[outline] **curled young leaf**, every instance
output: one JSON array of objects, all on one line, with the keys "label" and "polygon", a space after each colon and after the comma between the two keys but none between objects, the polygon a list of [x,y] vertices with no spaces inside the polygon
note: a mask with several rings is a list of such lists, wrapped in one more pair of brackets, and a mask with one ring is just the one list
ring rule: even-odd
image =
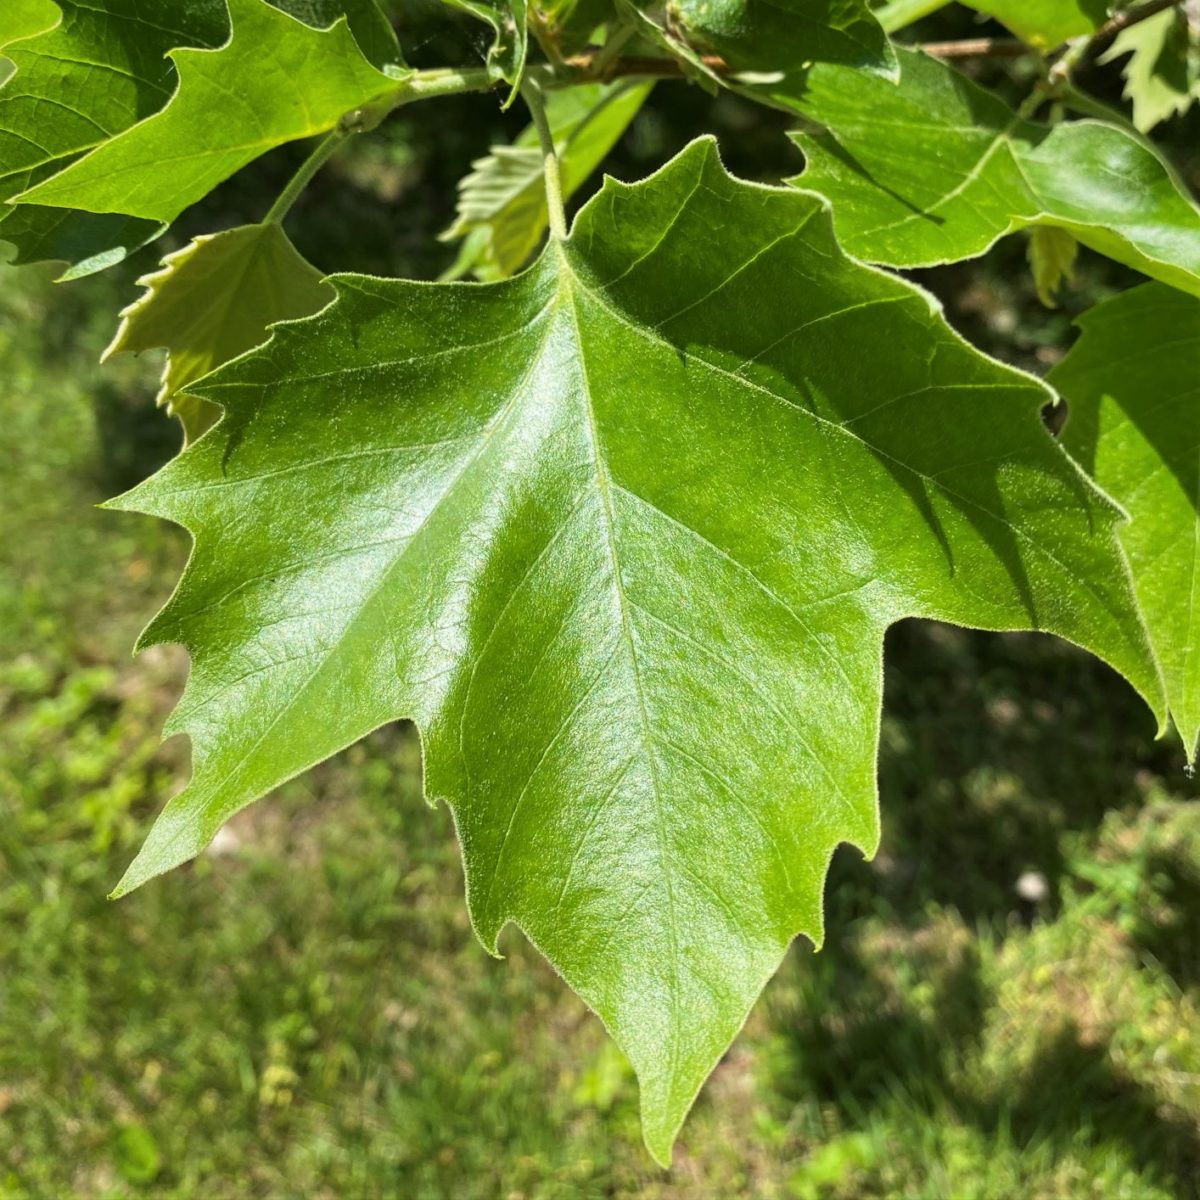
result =
[{"label": "curled young leaf", "polygon": [[117,891],[124,892],[199,852],[234,811],[390,720],[414,717],[424,737],[427,794],[452,806],[464,855],[472,922],[488,948],[515,921],[605,1022],[639,1074],[647,1145],[664,1162],[688,1107],[798,931],[822,941],[822,884],[833,847],[845,840],[872,854],[879,838],[875,780],[883,635],[890,623],[918,614],[991,629],[1048,629],[1094,650],[1158,704],[1160,687],[1115,532],[1120,514],[1049,438],[1039,414],[1050,393],[1039,381],[978,354],[951,331],[925,292],[843,254],[821,197],[733,180],[703,139],[640,185],[606,182],[564,241],[552,240],[531,270],[497,285],[426,284],[339,275],[337,301],[194,387],[226,414],[205,437],[119,503],[185,525],[196,544],[180,588],[143,638],[187,645],[193,674],[169,729],[192,738],[194,779],[165,809]]},{"label": "curled young leaf", "polygon": [[[548,229],[548,214],[543,171],[543,158],[535,128],[528,126],[511,145],[493,147],[489,155],[474,162],[472,172],[460,182],[457,220],[442,236],[443,240],[467,239],[449,277],[454,278],[470,273],[481,279],[494,280],[512,275],[528,261]],[[634,119],[650,92],[651,85],[622,82],[609,85],[590,84],[550,93],[546,105],[547,118],[560,160],[564,199],[569,199],[587,181]]]},{"label": "curled young leaf", "polygon": [[187,386],[264,341],[272,324],[311,315],[332,299],[334,290],[322,281],[320,273],[301,257],[277,223],[264,223],[199,237],[164,260],[160,270],[139,280],[147,291],[121,314],[119,330],[103,356],[162,348],[168,351],[158,402],[181,420],[187,444],[195,440],[215,422],[220,410],[205,400],[187,393]]},{"label": "curled young leaf", "polygon": [[512,84],[505,107],[511,105],[518,95],[528,56],[528,19],[527,0],[442,0],[449,6],[463,11],[490,25],[494,32],[494,39],[487,53],[487,66],[496,77]]}]

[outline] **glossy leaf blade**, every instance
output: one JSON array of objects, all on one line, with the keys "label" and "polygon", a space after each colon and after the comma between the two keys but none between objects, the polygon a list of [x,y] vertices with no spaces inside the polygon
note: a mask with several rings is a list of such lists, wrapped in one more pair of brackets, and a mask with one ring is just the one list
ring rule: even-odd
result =
[{"label": "glossy leaf blade", "polygon": [[187,442],[195,441],[215,420],[220,410],[200,398],[186,395],[187,386],[265,340],[271,324],[311,315],[333,298],[333,289],[322,281],[321,274],[301,257],[278,225],[269,223],[231,229],[218,234],[201,236],[164,260],[161,270],[139,280],[147,292],[123,312],[120,327],[104,358],[120,352],[141,352],[162,347],[169,351],[158,401],[182,421]]},{"label": "glossy leaf blade", "polygon": [[1063,445],[1095,480],[1128,509],[1133,521],[1121,529],[1146,625],[1164,674],[1170,708],[1190,758],[1194,758],[1200,729],[1200,353],[1200,300],[1152,283],[1126,292],[1088,311],[1080,320],[1082,338],[1049,377],[1070,405]]},{"label": "glossy leaf blade", "polygon": [[1064,122],[1051,129],[1019,119],[998,99],[941,62],[914,52],[899,51],[903,72],[898,86],[835,68],[813,68],[804,93],[792,100],[797,111],[826,127],[824,131],[792,134],[808,159],[806,171],[793,182],[829,196],[840,241],[853,254],[873,262],[902,267],[927,266],[980,255],[1005,234],[1030,225],[1053,225],[1107,256],[1181,289],[1200,295],[1200,212],[1168,168],[1142,141],[1118,127],[1091,120]]},{"label": "glossy leaf blade", "polygon": [[179,88],[165,108],[18,197],[20,202],[108,212],[167,222],[246,164],[277,145],[329,131],[341,117],[395,90],[398,84],[364,59],[344,20],[325,31],[312,29],[260,0],[229,0],[232,31],[229,43],[215,51],[184,49],[172,53],[179,75]]},{"label": "glossy leaf blade", "polygon": [[1118,513],[1049,438],[1038,414],[1051,393],[1034,379],[979,355],[951,331],[922,291],[843,255],[820,197],[730,179],[709,141],[698,141],[651,179],[632,187],[610,181],[580,214],[569,242],[551,244],[528,273],[495,285],[420,284],[340,275],[337,302],[196,386],[227,412],[216,428],[121,503],[183,524],[196,538],[186,577],[144,640],[182,642],[192,652],[192,679],[169,728],[192,738],[195,778],[166,808],[118,890],[124,892],[200,851],[228,817],[281,782],[388,721],[412,716],[424,735],[427,793],[452,805],[464,854],[472,921],[487,946],[514,920],[603,1019],[639,1073],[647,1145],[663,1161],[687,1109],[797,931],[822,940],[821,889],[832,848],[847,840],[871,854],[878,840],[875,779],[884,629],[913,613],[989,628],[1053,630],[1101,654],[1156,703],[1159,685],[1115,534]]}]

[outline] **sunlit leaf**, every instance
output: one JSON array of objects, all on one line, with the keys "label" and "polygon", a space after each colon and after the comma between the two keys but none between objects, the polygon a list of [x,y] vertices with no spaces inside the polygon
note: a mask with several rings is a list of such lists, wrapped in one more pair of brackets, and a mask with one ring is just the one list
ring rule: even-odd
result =
[{"label": "sunlit leaf", "polygon": [[926,293],[844,256],[820,197],[733,181],[703,139],[640,185],[607,184],[580,214],[568,242],[552,241],[529,272],[497,284],[428,284],[339,275],[337,301],[194,387],[226,413],[208,434],[120,503],[187,526],[196,545],[182,585],[143,640],[182,642],[192,653],[192,678],[169,729],[191,736],[195,777],[167,806],[118,890],[124,892],[197,853],[236,810],[384,723],[411,716],[423,732],[427,795],[452,805],[465,860],[472,921],[488,948],[515,921],[605,1022],[639,1074],[647,1145],[664,1161],[683,1116],[797,932],[822,940],[821,884],[834,846],[845,840],[872,854],[879,838],[875,781],[884,630],[903,616],[924,615],[987,628],[1052,630],[1101,654],[1158,704],[1159,683],[1116,536],[1118,512],[1070,462],[1040,421],[1049,392],[1033,378],[981,356],[950,331]]},{"label": "sunlit leaf", "polygon": [[1134,124],[1142,131],[1148,131],[1163,121],[1186,111],[1200,96],[1200,18],[1191,18],[1184,10],[1172,8],[1131,26],[1123,31],[1100,61],[1108,63],[1129,55],[1123,69],[1125,81],[1124,95],[1132,103]]},{"label": "sunlit leaf", "polygon": [[313,29],[259,0],[229,0],[233,29],[229,43],[215,51],[184,49],[171,53],[180,76],[178,89],[165,108],[17,198],[20,202],[118,213],[167,223],[226,178],[274,146],[331,130],[343,116],[397,91],[397,81],[375,69],[362,55],[344,21],[325,31]]}]

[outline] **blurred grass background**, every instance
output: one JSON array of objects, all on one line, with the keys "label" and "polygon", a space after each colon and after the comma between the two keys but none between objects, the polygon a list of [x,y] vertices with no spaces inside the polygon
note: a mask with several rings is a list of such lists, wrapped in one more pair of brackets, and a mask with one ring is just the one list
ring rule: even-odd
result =
[{"label": "blurred grass background", "polygon": [[[1167,1198],[1200,1196],[1200,813],[1177,740],[1155,743],[1152,719],[1125,684],[1097,662],[1049,637],[987,635],[909,622],[890,633],[880,776],[885,842],[872,865],[841,851],[828,882],[828,948],[795,947],[696,1105],[668,1175],[640,1149],[635,1080],[594,1019],[520,937],[508,931],[505,961],[491,960],[470,934],[450,817],[421,802],[419,746],[411,727],[385,729],[240,815],[200,860],[115,905],[104,900],[160,806],[187,776],[187,744],[159,745],[159,729],[185,678],[184,655],[166,648],[129,659],[136,632],[169,593],[188,552],[181,533],[147,519],[94,509],[175,452],[176,430],[153,408],[156,362],[95,360],[160,247],[107,276],[59,288],[45,269],[0,270],[0,1198],[12,1198],[575,1198]],[[407,112],[332,165],[301,203],[290,228],[321,268],[436,276],[452,251],[436,242],[467,162],[521,124],[480,97]],[[1078,284],[1055,313],[1037,307],[1016,238],[983,262],[922,274],[963,330],[995,353],[1042,371],[1070,344],[1069,317],[1131,278],[1085,254]],[[732,169],[767,179],[798,170],[776,116],[682,88],[662,88],[608,167],[632,179],[704,128],[718,133]],[[285,149],[207,201],[183,232],[257,219],[297,159]],[[472,54],[470,36],[405,9],[407,44],[432,63]],[[1198,183],[1196,120],[1166,130],[1177,163]],[[970,18],[949,13],[923,28],[938,37],[980,32]]]}]

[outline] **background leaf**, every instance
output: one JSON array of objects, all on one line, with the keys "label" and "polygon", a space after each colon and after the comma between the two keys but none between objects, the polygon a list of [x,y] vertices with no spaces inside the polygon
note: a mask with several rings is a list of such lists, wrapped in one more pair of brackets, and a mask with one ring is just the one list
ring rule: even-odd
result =
[{"label": "background leaf", "polygon": [[[460,184],[457,220],[443,235],[443,240],[468,239],[448,278],[458,278],[468,273],[485,280],[504,278],[518,271],[536,250],[548,226],[542,155],[535,128],[527,126],[512,145],[494,146],[489,155],[474,162],[472,171]],[[652,84],[617,83],[606,85],[589,83],[547,95],[546,111],[559,156],[564,198],[570,198],[585,183],[621,137],[648,97]]]},{"label": "background leaf", "polygon": [[1051,49],[1072,38],[1094,32],[1108,18],[1109,0],[963,0],[968,6],[1001,22],[1020,38],[1044,49]]},{"label": "background leaf", "polygon": [[1200,469],[1200,300],[1152,283],[1130,290],[1093,308],[1080,319],[1081,339],[1049,378],[1070,404],[1063,445],[1098,482],[1129,510],[1133,520],[1119,532],[1130,559],[1141,609],[1165,677],[1171,711],[1191,761],[1195,755],[1200,726]]},{"label": "background leaf", "polygon": [[1186,10],[1172,8],[1131,26],[1120,34],[1100,61],[1106,63],[1130,55],[1122,70],[1125,80],[1124,96],[1132,103],[1134,125],[1144,133],[1170,117],[1183,113],[1200,97],[1200,34]]},{"label": "background leaf", "polygon": [[180,76],[179,88],[164,110],[98,148],[70,167],[18,197],[21,202],[112,212],[167,222],[245,165],[275,146],[330,130],[342,116],[396,90],[396,82],[370,65],[359,51],[347,26],[339,23],[326,31],[313,30],[260,0],[229,0],[233,29],[229,43],[217,51],[185,49],[172,53]]},{"label": "background leaf", "polygon": [[1035,224],[1055,225],[1091,248],[1163,282],[1200,295],[1200,210],[1149,145],[1116,126],[1089,120],[1062,123],[1050,128],[1019,119],[1001,100],[942,63],[917,52],[901,51],[902,81],[894,86],[865,74],[826,67],[812,70],[805,94],[794,99],[795,108],[826,130],[792,134],[808,160],[804,174],[792,181],[830,197],[839,238],[851,253],[871,261],[899,267],[925,266],[975,257],[1012,230]]},{"label": "background leaf", "polygon": [[553,57],[560,58],[569,56],[584,48],[596,30],[614,20],[616,15],[614,0],[536,0],[530,10],[530,19],[539,41]]},{"label": "background leaf", "polygon": [[639,1074],[647,1145],[663,1161],[686,1110],[798,930],[821,941],[821,885],[832,848],[845,839],[872,853],[878,837],[874,775],[884,629],[902,616],[920,613],[987,628],[1046,628],[1093,649],[1155,699],[1159,685],[1113,528],[1119,516],[1048,437],[1039,415],[1049,393],[1037,380],[978,355],[948,328],[925,293],[843,256],[819,197],[733,181],[703,140],[640,185],[608,183],[580,214],[569,242],[551,244],[530,272],[490,287],[336,277],[337,302],[196,386],[227,413],[212,431],[121,503],[184,524],[197,539],[186,577],[144,641],[181,641],[193,654],[192,679],[169,728],[192,738],[194,781],[168,805],[118,889],[123,893],[198,852],[233,811],[385,722],[412,715],[424,732],[427,794],[451,802],[464,854],[472,919],[489,948],[512,919],[604,1020]]},{"label": "background leaf", "polygon": [[681,0],[666,6],[645,0],[625,0],[627,8],[637,12],[643,27],[659,44],[716,84],[725,84],[725,77],[704,65],[703,55],[710,52],[721,56],[734,71],[778,73],[796,86],[811,62],[834,63],[891,78],[896,77],[896,62],[892,46],[866,0]]}]

